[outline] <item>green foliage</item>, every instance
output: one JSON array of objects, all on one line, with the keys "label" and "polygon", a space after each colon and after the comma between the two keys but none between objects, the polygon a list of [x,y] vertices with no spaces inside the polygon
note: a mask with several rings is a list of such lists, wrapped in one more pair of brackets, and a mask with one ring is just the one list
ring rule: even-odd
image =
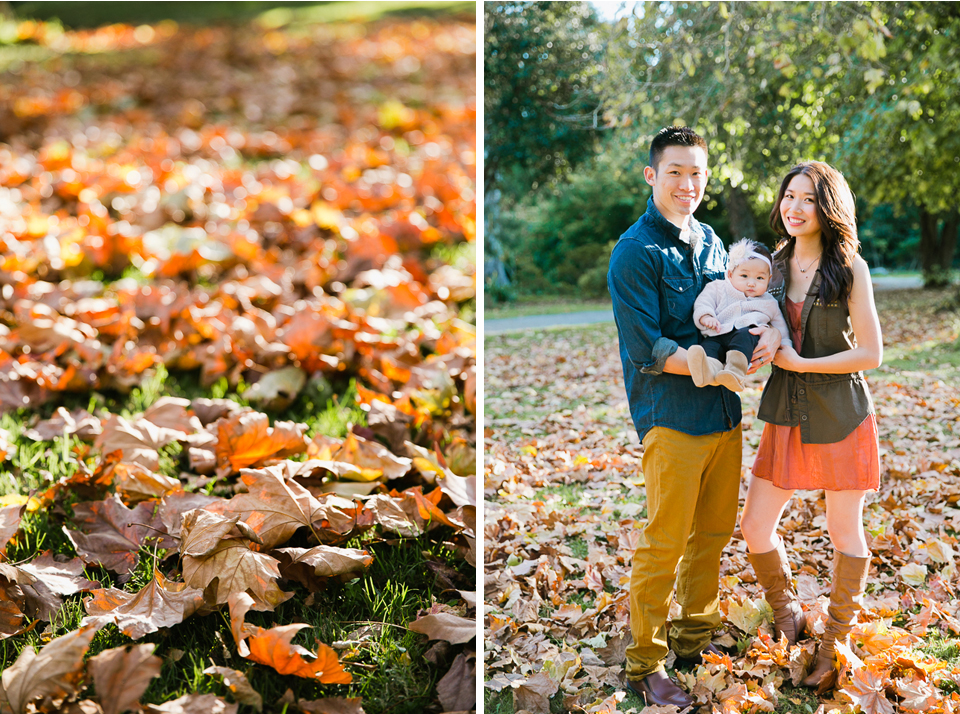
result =
[{"label": "green foliage", "polygon": [[484,121],[486,190],[493,190],[508,171],[514,172],[513,181],[527,190],[575,165],[593,154],[597,131],[593,117],[598,104],[591,87],[600,67],[599,59],[600,47],[596,31],[598,24],[593,8],[586,2],[491,2],[484,4]]}]

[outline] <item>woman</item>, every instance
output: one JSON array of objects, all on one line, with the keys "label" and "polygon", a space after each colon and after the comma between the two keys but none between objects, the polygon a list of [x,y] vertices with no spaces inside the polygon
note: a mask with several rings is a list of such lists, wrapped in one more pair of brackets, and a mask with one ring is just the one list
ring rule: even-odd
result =
[{"label": "woman", "polygon": [[750,560],[774,612],[776,628],[794,645],[806,625],[805,617],[791,585],[790,570],[783,543],[775,530],[794,489],[825,489],[827,525],[834,552],[834,570],[827,624],[812,672],[802,681],[805,686],[818,686],[822,677],[833,669],[836,642],[845,640],[860,610],[870,562],[863,526],[863,509],[866,493],[879,487],[878,434],[873,404],[861,371],[878,367],[882,360],[882,342],[868,266],[858,253],[854,198],[842,174],[823,162],[805,162],[793,168],[783,181],[769,222],[783,239],[774,258],[786,282],[776,291],[792,334],[794,347],[782,347],[775,356],[773,372],[763,391],[758,416],[765,424],[741,521],[741,530],[748,546]]}]

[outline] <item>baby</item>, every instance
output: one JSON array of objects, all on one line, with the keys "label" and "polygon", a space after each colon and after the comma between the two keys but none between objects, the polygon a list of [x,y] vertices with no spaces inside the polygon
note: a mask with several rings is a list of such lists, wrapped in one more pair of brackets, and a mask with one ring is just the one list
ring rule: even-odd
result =
[{"label": "baby", "polygon": [[782,345],[791,345],[789,331],[776,299],[766,293],[774,270],[770,253],[765,247],[748,239],[742,239],[731,246],[729,252],[728,271],[724,280],[715,280],[707,284],[696,300],[694,306],[694,321],[705,337],[701,345],[695,345],[688,349],[687,357],[689,370],[696,386],[723,386],[735,392],[742,391],[751,356],[759,340],[759,335],[753,335],[748,331],[754,327],[771,325],[780,331]]}]

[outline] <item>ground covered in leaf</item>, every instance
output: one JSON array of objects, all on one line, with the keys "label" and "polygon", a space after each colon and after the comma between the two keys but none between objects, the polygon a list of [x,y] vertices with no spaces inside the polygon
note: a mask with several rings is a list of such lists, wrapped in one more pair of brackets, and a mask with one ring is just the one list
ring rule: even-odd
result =
[{"label": "ground covered in leaf", "polygon": [[[484,664],[487,712],[638,711],[643,702],[622,690],[624,652],[629,640],[627,588],[632,551],[646,514],[640,447],[629,418],[613,324],[493,336],[485,341],[484,521],[485,639]],[[868,375],[879,418],[882,477],[880,491],[868,497],[865,520],[873,561],[865,606],[843,656],[837,691],[820,697],[796,686],[813,652],[813,639],[790,649],[771,638],[771,614],[748,561],[745,543],[737,532],[724,552],[720,588],[723,628],[717,638],[731,653],[694,669],[667,664],[710,712],[960,712],[960,576],[955,565],[960,527],[960,344],[960,316],[936,310],[950,296],[945,292],[915,290],[877,293],[886,353],[884,366]],[[790,554],[799,596],[820,633],[829,593],[831,555],[822,492],[799,492],[789,504],[780,528]],[[744,390],[744,453],[742,497],[763,425],[755,417],[765,373],[762,369]],[[649,707],[650,714],[674,709]]]},{"label": "ground covered in leaf", "polygon": [[475,704],[475,454],[475,25],[472,12],[367,22],[303,23],[275,13],[245,24],[192,27],[171,22],[67,32],[56,24],[4,21],[0,38],[0,689],[0,712],[158,712],[433,712],[470,710]]}]

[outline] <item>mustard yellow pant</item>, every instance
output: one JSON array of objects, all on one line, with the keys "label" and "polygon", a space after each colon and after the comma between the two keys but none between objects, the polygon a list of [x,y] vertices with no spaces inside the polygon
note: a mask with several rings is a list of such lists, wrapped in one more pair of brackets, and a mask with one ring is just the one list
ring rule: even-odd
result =
[{"label": "mustard yellow pant", "polygon": [[[736,521],[742,454],[741,429],[738,425],[732,431],[702,436],[693,436],[662,427],[654,427],[643,439],[644,451],[642,466],[646,487],[648,521],[633,557],[629,600],[633,642],[627,651],[627,677],[638,679],[663,668],[669,646],[680,656],[693,657],[710,642],[712,633],[720,624],[718,588],[721,552],[731,537]],[[667,623],[671,594],[676,584],[676,601],[681,609],[680,617],[671,621],[668,646]]]}]

